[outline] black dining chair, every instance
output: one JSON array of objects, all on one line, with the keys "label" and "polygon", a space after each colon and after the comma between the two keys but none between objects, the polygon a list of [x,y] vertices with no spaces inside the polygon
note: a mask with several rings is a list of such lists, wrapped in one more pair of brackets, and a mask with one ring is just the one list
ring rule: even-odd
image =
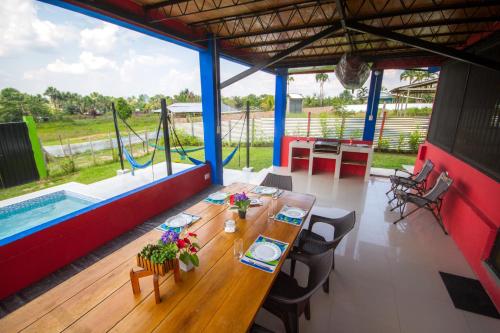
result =
[{"label": "black dining chair", "polygon": [[310,298],[327,280],[331,270],[333,251],[328,251],[315,255],[308,255],[297,253],[290,253],[288,259],[301,262],[309,267],[308,281],[305,287],[300,286],[297,280],[292,276],[280,271],[271,290],[264,303],[263,307],[267,310],[281,319],[285,325],[286,333],[294,333],[298,332],[298,321],[301,315],[305,314],[306,319],[310,320]]},{"label": "black dining chair", "polygon": [[[354,227],[356,218],[354,210],[342,217],[338,218],[331,218],[315,215],[311,215],[308,229],[303,229],[300,233],[297,240],[297,245],[293,247],[292,252],[302,253],[306,255],[314,255],[329,251],[333,253],[332,264],[332,270],[335,270],[335,259],[334,254],[335,250],[341,241]],[[315,223],[322,223],[333,227],[333,238],[331,241],[327,241],[324,237],[312,231],[313,227]],[[329,277],[323,286],[324,292],[329,293]],[[291,275],[294,276],[295,266],[295,262],[292,258],[291,265]]]},{"label": "black dining chair", "polygon": [[292,177],[290,176],[274,174],[275,173],[268,173],[265,178],[261,183],[260,185],[262,186],[275,187],[282,190],[292,191],[293,186],[292,185]]}]

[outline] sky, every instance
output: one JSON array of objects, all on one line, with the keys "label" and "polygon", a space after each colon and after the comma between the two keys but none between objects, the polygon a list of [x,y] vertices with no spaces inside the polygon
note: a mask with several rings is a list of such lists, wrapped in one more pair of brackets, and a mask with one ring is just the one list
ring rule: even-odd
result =
[{"label": "sky", "polygon": [[[88,94],[95,91],[105,95],[129,97],[145,93],[151,96],[156,94],[173,95],[186,87],[197,94],[201,94],[198,52],[77,13],[33,0],[1,0],[0,6],[0,88],[13,87],[21,91],[34,94],[38,93],[42,94],[48,86],[53,86],[60,90]],[[222,90],[222,96],[244,96],[250,94],[274,94],[275,76],[262,72],[258,72]],[[315,81],[314,75],[295,75],[288,92],[306,95],[319,94],[319,85]],[[222,81],[246,69],[244,66],[221,59],[221,77]],[[325,83],[324,90],[326,96],[336,96],[344,89],[331,72],[329,81]],[[384,72],[383,86],[390,89],[401,84],[399,80],[400,71],[393,70]]]}]

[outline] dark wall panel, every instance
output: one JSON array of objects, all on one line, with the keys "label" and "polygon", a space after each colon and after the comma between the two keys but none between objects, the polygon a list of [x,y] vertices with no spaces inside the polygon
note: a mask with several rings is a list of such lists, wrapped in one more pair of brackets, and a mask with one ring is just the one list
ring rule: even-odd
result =
[{"label": "dark wall panel", "polygon": [[[500,181],[500,72],[462,63],[455,61],[448,61],[442,67],[428,134],[428,141],[445,150],[498,181]],[[492,43],[490,47],[483,45],[482,50],[478,54],[494,59],[500,59],[500,44]]]},{"label": "dark wall panel", "polygon": [[24,123],[5,123],[0,125],[0,187],[9,187],[18,185],[40,179],[39,177],[35,162],[26,124]]}]

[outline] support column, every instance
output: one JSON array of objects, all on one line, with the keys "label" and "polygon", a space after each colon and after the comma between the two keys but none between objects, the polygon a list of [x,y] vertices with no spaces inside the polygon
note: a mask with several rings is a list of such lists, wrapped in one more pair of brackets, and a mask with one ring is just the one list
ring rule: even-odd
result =
[{"label": "support column", "polygon": [[286,104],[287,96],[287,69],[280,69],[277,73],[275,79],[275,94],[274,133],[273,156],[273,166],[281,166],[281,161],[282,139],[285,133]]},{"label": "support column", "polygon": [[367,103],[367,108],[364,127],[363,136],[363,141],[373,141],[374,139],[375,129],[378,109],[381,90],[382,86],[383,76],[383,70],[373,70],[371,74],[369,92]]},{"label": "support column", "polygon": [[219,58],[216,39],[211,38],[208,43],[208,49],[199,52],[199,60],[201,81],[202,101],[202,112],[204,132],[205,159],[207,164],[209,164],[211,169],[211,179],[213,184],[223,184],[222,146],[221,137],[221,106]]}]

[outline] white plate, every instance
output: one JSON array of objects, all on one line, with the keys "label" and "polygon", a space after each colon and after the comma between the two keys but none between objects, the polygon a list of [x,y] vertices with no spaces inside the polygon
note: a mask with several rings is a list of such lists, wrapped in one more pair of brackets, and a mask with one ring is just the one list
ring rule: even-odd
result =
[{"label": "white plate", "polygon": [[271,195],[277,192],[278,189],[277,188],[269,187],[262,187],[260,191],[261,194]]},{"label": "white plate", "polygon": [[258,198],[251,198],[250,200],[250,204],[251,206],[255,206],[262,205],[263,204],[261,200]]},{"label": "white plate", "polygon": [[222,192],[215,192],[217,193],[212,193],[208,198],[215,201],[224,200],[227,198],[227,194]]},{"label": "white plate", "polygon": [[250,251],[253,257],[258,260],[262,261],[267,262],[273,261],[279,259],[281,255],[281,249],[276,244],[269,242],[260,242],[252,245]]},{"label": "white plate", "polygon": [[305,216],[306,214],[306,212],[301,209],[292,207],[283,211],[282,214],[288,217],[293,218],[301,218]]},{"label": "white plate", "polygon": [[191,222],[192,219],[186,215],[184,214],[179,214],[177,215],[172,217],[166,220],[165,223],[167,226],[175,228],[179,227],[183,227],[187,225]]}]

